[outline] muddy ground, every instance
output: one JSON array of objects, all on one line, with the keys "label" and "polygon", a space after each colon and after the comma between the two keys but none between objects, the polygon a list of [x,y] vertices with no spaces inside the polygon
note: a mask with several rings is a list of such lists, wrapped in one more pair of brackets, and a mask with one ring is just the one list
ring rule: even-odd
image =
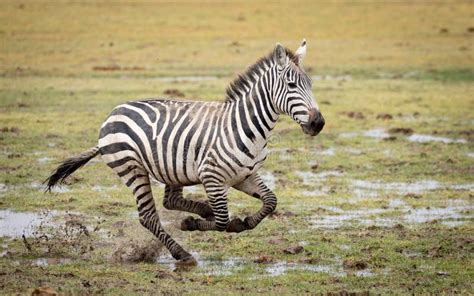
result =
[{"label": "muddy ground", "polygon": [[[238,3],[227,6],[202,4],[201,10],[188,3],[191,13],[169,3],[113,6],[76,4],[64,5],[0,3],[0,37],[5,45],[0,53],[0,291],[4,294],[192,294],[353,294],[471,294],[473,290],[474,193],[473,62],[471,3],[434,4],[332,4],[282,5]],[[278,210],[253,230],[237,234],[207,232],[201,233],[179,231],[179,224],[188,214],[159,209],[165,229],[197,258],[197,267],[181,269],[151,234],[140,226],[132,194],[97,157],[51,193],[45,195],[43,182],[59,161],[95,145],[100,125],[114,106],[127,100],[155,97],[176,97],[188,99],[223,100],[224,90],[234,75],[269,51],[277,40],[295,48],[303,32],[309,45],[305,67],[314,80],[313,89],[327,123],[321,135],[310,139],[288,117],[282,117],[269,144],[270,155],[261,173],[278,198]],[[232,190],[229,196],[231,215],[243,217],[259,209],[259,202]],[[274,17],[289,13],[301,20],[299,28],[284,20],[286,32],[276,34]],[[204,199],[202,186],[185,188],[186,198]],[[153,190],[158,205],[161,201],[164,187],[156,183]],[[246,35],[236,36],[229,34],[243,31]],[[133,28],[150,28],[138,33]]]}]

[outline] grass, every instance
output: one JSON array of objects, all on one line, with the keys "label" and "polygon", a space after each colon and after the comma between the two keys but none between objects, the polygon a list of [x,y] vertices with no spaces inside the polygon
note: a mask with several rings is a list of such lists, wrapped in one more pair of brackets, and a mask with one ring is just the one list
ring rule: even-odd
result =
[{"label": "grass", "polygon": [[[3,253],[0,259],[0,286],[3,294],[28,293],[41,286],[48,286],[64,294],[239,294],[276,293],[285,294],[364,292],[388,294],[472,294],[473,180],[473,154],[472,116],[474,87],[471,2],[424,3],[294,2],[280,4],[264,2],[147,3],[121,4],[106,2],[98,4],[22,2],[0,2],[0,130],[0,208],[32,212],[48,209],[58,211],[54,229],[42,225],[35,236],[27,239],[32,249],[28,250],[21,238],[0,237]],[[310,42],[305,66],[312,75],[322,78],[314,82],[314,92],[327,122],[322,135],[309,139],[288,117],[281,117],[270,146],[272,152],[262,171],[274,183],[279,202],[277,214],[263,221],[255,230],[238,234],[216,233],[183,233],[176,228],[186,214],[160,210],[165,226],[180,243],[199,257],[200,267],[173,272],[167,252],[157,247],[161,263],[123,262],[121,250],[130,246],[129,253],[139,254],[146,246],[155,246],[151,235],[138,224],[133,196],[101,161],[88,164],[70,179],[67,192],[44,195],[38,187],[59,161],[95,145],[100,125],[114,106],[127,100],[162,96],[166,89],[179,89],[188,99],[220,100],[233,75],[271,50],[276,40],[294,49],[303,36]],[[412,129],[411,133],[460,140],[464,143],[411,142],[408,135],[390,132],[384,139],[369,137],[394,128]],[[245,216],[261,206],[254,200],[232,190],[229,198],[232,215]],[[154,79],[160,76],[213,75],[214,80],[171,82]],[[38,265],[37,258],[70,258],[67,264]],[[298,244],[304,247],[304,252],[289,255],[283,251]],[[158,205],[161,200],[163,188],[153,188]],[[418,189],[414,185],[430,183],[435,187]],[[363,118],[355,118],[347,112],[361,112]],[[392,119],[376,118],[382,113],[390,114]],[[318,226],[326,220],[335,228]],[[80,224],[88,226],[88,234],[81,232]]]}]

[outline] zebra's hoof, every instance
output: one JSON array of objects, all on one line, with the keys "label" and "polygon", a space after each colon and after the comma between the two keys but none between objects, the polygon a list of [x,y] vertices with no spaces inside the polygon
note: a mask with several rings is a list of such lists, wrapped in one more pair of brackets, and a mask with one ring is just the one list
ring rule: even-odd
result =
[{"label": "zebra's hoof", "polygon": [[215,217],[213,213],[211,212],[212,213],[208,213],[202,216],[201,217],[208,221],[215,221]]},{"label": "zebra's hoof", "polygon": [[190,216],[186,217],[181,223],[181,230],[186,231],[193,231],[197,229],[196,219],[194,217]]},{"label": "zebra's hoof", "polygon": [[248,229],[247,228],[243,221],[239,218],[234,218],[229,224],[226,229],[227,232],[234,232],[238,233]]},{"label": "zebra's hoof", "polygon": [[180,267],[188,267],[197,266],[197,262],[193,256],[191,255],[190,255],[186,257],[181,259],[176,262],[176,266],[179,268]]}]

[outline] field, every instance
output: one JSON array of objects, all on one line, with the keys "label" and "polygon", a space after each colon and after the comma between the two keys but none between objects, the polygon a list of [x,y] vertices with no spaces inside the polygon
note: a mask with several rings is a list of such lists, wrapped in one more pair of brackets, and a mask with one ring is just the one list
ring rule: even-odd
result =
[{"label": "field", "polygon": [[[333,2],[182,2],[84,3],[24,1],[1,1],[0,10],[0,294],[10,294],[38,292],[68,294],[164,294],[168,295],[237,294],[412,294],[472,294],[474,278],[474,96],[474,4],[469,1],[434,3],[422,1],[389,3],[349,1]],[[314,80],[313,91],[327,122],[323,132],[315,138],[307,137],[290,118],[282,116],[269,145],[272,151],[261,173],[278,198],[278,210],[253,230],[237,234],[179,231],[179,223],[188,214],[162,209],[163,185],[155,184],[154,193],[164,225],[174,238],[199,260],[196,268],[178,268],[166,250],[139,224],[134,198],[118,178],[98,157],[68,179],[65,185],[51,193],[45,193],[42,183],[61,160],[96,145],[100,126],[114,106],[129,100],[169,96],[205,100],[223,100],[226,87],[238,73],[272,50],[277,41],[295,50],[302,38],[309,40],[305,68]],[[232,215],[243,217],[259,209],[260,203],[234,190],[228,196]],[[185,188],[186,196],[204,200],[202,187]]]}]

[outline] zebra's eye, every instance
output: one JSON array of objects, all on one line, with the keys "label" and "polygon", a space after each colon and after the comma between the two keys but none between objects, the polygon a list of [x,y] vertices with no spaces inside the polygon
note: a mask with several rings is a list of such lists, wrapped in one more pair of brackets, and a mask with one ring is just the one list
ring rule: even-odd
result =
[{"label": "zebra's eye", "polygon": [[296,83],[292,82],[288,82],[288,87],[293,89],[297,87]]}]

